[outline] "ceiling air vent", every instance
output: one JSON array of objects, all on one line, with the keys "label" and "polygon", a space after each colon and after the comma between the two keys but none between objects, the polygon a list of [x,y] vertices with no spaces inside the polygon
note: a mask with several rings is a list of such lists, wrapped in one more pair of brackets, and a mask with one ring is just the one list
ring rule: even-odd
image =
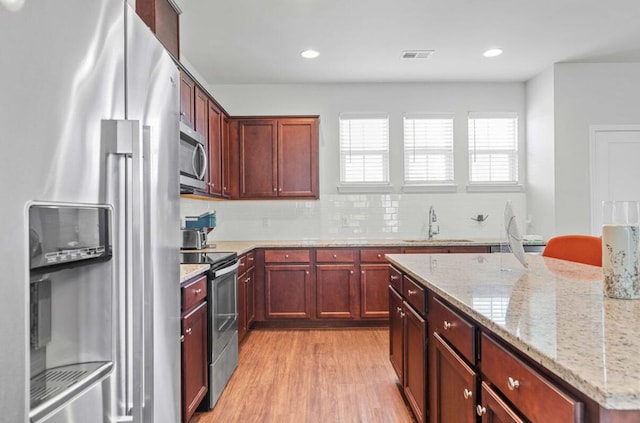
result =
[{"label": "ceiling air vent", "polygon": [[402,59],[428,59],[434,52],[434,50],[406,50],[402,52]]}]

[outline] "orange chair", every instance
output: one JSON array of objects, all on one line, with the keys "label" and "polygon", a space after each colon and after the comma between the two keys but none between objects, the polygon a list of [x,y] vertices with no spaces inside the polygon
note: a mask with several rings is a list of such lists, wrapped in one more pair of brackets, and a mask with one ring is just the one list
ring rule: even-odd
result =
[{"label": "orange chair", "polygon": [[602,241],[600,237],[589,236],[585,235],[565,235],[551,238],[548,242],[542,254],[543,256],[587,264],[595,266],[602,266]]}]

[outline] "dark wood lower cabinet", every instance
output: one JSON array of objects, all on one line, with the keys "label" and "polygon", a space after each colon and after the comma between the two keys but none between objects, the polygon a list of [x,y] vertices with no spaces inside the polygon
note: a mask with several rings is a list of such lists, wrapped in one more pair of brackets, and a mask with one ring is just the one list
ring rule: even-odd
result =
[{"label": "dark wood lower cabinet", "polygon": [[316,313],[318,318],[327,319],[354,319],[357,315],[358,298],[357,287],[357,276],[354,264],[332,264],[320,265],[316,265]]},{"label": "dark wood lower cabinet", "polygon": [[404,319],[404,375],[403,388],[406,397],[418,422],[426,422],[426,396],[427,390],[426,367],[427,360],[426,349],[426,343],[427,325],[425,320],[405,302],[403,308],[405,314]]},{"label": "dark wood lower cabinet", "polygon": [[388,264],[361,264],[360,287],[360,297],[361,301],[360,308],[360,318],[386,319],[389,318],[389,304],[387,296],[387,288],[389,284],[390,273]]},{"label": "dark wood lower cabinet", "polygon": [[498,394],[492,390],[490,386],[486,382],[482,382],[481,389],[481,400],[476,410],[478,415],[481,416],[481,423],[525,423],[525,420],[521,419],[509,406],[506,402],[502,400]]},{"label": "dark wood lower cabinet", "polygon": [[404,385],[404,349],[403,345],[404,319],[405,314],[403,310],[403,306],[402,297],[391,287],[388,288],[390,309],[389,322],[390,344],[390,360],[396,374],[400,381],[401,385]]},{"label": "dark wood lower cabinet", "polygon": [[183,314],[182,321],[182,332],[183,336],[182,349],[182,414],[183,422],[188,422],[208,390],[207,323],[207,301],[201,303],[193,309]]},{"label": "dark wood lower cabinet", "polygon": [[430,379],[430,407],[431,423],[476,423],[476,391],[478,375],[435,331],[430,337],[429,359],[430,365],[429,371]]},{"label": "dark wood lower cabinet", "polygon": [[264,267],[265,285],[265,317],[269,319],[295,318],[302,319],[308,319],[312,317],[311,302],[311,265],[268,265]]}]

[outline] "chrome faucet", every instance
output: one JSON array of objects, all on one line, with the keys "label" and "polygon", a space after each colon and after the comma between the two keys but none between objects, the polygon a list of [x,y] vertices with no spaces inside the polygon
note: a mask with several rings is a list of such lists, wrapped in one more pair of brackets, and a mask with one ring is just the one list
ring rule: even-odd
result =
[{"label": "chrome faucet", "polygon": [[438,235],[439,233],[439,226],[437,223],[437,217],[434,209],[431,205],[429,209],[428,224],[428,239],[429,241],[433,240],[433,235]]}]

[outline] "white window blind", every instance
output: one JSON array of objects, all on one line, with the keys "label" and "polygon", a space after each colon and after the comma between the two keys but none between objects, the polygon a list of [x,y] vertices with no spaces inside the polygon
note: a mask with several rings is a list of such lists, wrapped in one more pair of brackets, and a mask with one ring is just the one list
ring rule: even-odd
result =
[{"label": "white window blind", "polygon": [[342,184],[375,183],[389,183],[389,139],[388,116],[384,114],[340,114],[340,180]]},{"label": "white window blind", "polygon": [[518,166],[517,117],[516,113],[470,113],[468,122],[469,136],[469,183],[518,183]]},{"label": "white window blind", "polygon": [[453,158],[453,117],[449,115],[407,115],[404,119],[404,171],[406,184],[452,184],[454,179]]}]

